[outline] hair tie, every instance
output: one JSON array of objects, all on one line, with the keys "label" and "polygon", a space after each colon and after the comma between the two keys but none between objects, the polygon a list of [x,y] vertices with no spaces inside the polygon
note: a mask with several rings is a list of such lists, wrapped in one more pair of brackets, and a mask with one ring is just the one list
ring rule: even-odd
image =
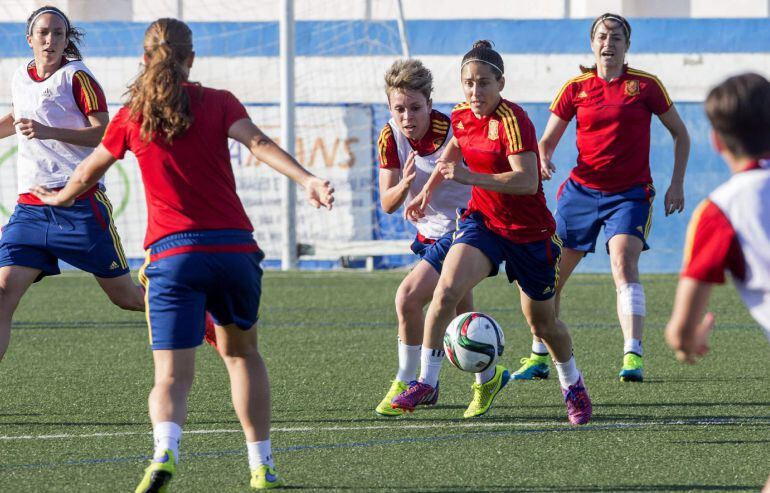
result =
[{"label": "hair tie", "polygon": [[70,25],[68,20],[65,15],[56,9],[44,9],[36,14],[32,19],[29,24],[27,35],[31,37],[32,35],[32,29],[36,21],[41,15],[48,14],[53,14],[59,17],[64,21],[66,28],[66,33],[69,33],[70,29]]}]

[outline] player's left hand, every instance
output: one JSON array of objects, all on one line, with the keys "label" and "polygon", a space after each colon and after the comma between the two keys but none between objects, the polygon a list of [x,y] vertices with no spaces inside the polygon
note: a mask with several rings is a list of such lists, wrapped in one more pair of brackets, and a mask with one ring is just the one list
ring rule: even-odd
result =
[{"label": "player's left hand", "polygon": [[334,190],[329,181],[316,177],[311,177],[305,184],[305,191],[308,202],[316,208],[324,207],[328,210],[332,209],[334,198],[333,194]]},{"label": "player's left hand", "polygon": [[440,159],[435,163],[438,170],[445,180],[452,180],[462,184],[470,185],[470,171],[461,164],[456,162]]},{"label": "player's left hand", "polygon": [[710,349],[709,344],[710,335],[713,330],[715,322],[715,316],[712,312],[707,312],[700,323],[696,327],[692,334],[685,334],[670,327],[666,328],[665,336],[667,344],[675,351],[676,356],[679,361],[692,364],[696,363],[698,359],[706,355]]},{"label": "player's left hand", "polygon": [[30,193],[37,197],[42,202],[47,205],[54,206],[69,207],[73,205],[76,200],[73,198],[64,202],[60,198],[60,194],[58,190],[51,190],[46,187],[40,186],[36,186],[31,188],[30,189]]},{"label": "player's left hand", "polygon": [[51,128],[35,120],[26,118],[21,118],[13,122],[14,124],[21,134],[29,140],[34,139],[38,139],[43,140],[52,138],[51,132]]},{"label": "player's left hand", "polygon": [[683,185],[681,184],[676,184],[672,183],[667,190],[664,199],[664,211],[666,216],[670,215],[676,212],[680,213],[684,211],[685,203]]}]

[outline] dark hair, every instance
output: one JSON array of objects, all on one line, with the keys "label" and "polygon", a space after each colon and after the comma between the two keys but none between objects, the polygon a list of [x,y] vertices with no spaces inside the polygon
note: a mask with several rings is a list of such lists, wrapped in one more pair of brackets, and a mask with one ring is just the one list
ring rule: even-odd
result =
[{"label": "dark hair", "polygon": [[141,122],[140,138],[148,143],[159,131],[170,144],[173,139],[187,130],[192,124],[192,115],[188,96],[182,84],[188,79],[183,64],[193,53],[192,32],[184,22],[176,19],[163,18],[155,21],[146,30],[144,40],[145,67],[134,82],[128,88],[128,105],[132,117]]},{"label": "dark hair", "polygon": [[498,80],[504,75],[504,65],[503,60],[500,54],[492,48],[493,44],[487,40],[478,40],[473,44],[472,49],[465,54],[462,60],[461,69],[468,63],[473,62],[479,62],[489,65],[496,70],[496,79]]},{"label": "dark hair", "polygon": [[33,12],[27,19],[26,30],[27,35],[32,36],[33,23],[40,14],[51,13],[59,16],[65,21],[66,29],[66,35],[68,43],[63,52],[64,56],[69,59],[82,60],[82,56],[78,47],[85,33],[81,29],[72,26],[67,16],[58,8],[51,6],[43,6]]},{"label": "dark hair", "polygon": [[[619,23],[623,29],[626,37],[626,45],[630,46],[631,34],[632,30],[629,22],[621,15],[612,13],[604,13],[596,18],[591,25],[589,35],[590,41],[593,41],[595,32],[599,24],[605,21],[613,21]],[[579,66],[582,73],[584,73],[596,70],[597,67],[595,63],[592,67],[588,67],[581,65]]]},{"label": "dark hair", "polygon": [[770,151],[770,82],[762,76],[755,73],[746,73],[741,75],[731,77],[712,89],[705,102],[705,110],[712,126],[728,150],[737,157],[765,157]]}]

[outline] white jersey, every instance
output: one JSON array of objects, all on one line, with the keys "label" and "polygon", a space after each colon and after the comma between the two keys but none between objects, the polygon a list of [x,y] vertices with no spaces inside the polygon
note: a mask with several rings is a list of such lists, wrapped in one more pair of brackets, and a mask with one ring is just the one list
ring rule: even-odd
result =
[{"label": "white jersey", "polygon": [[[81,61],[74,60],[68,62],[43,81],[34,81],[28,73],[29,64],[24,64],[15,71],[12,81],[12,99],[14,119],[26,118],[35,120],[47,126],[72,129],[78,129],[90,126],[88,119],[80,110],[73,94],[73,78],[76,72],[83,71],[93,78],[92,74]],[[27,139],[17,131],[18,149],[17,163],[18,187],[18,194],[28,193],[32,186],[41,185],[51,188],[57,188],[65,185],[76,166],[93,151],[93,148],[74,145],[51,139]]]},{"label": "white jersey", "polygon": [[[454,181],[447,180],[441,183],[435,190],[425,211],[425,216],[416,221],[410,220],[422,236],[431,239],[437,239],[456,228],[456,208],[466,208],[471,196],[471,187]],[[422,189],[428,180],[445,148],[452,137],[451,125],[450,124],[444,143],[431,154],[426,156],[415,156],[415,178],[411,185],[406,198],[406,203],[410,202]],[[409,154],[413,149],[406,136],[401,133],[394,120],[390,119],[388,123],[391,128],[396,145],[402,170],[408,158]]]},{"label": "white jersey", "polygon": [[745,260],[746,274],[744,280],[734,279],[736,287],[751,314],[764,329],[770,339],[770,160],[760,161],[760,168],[737,173],[710,195],[710,199],[725,215],[734,229]]}]

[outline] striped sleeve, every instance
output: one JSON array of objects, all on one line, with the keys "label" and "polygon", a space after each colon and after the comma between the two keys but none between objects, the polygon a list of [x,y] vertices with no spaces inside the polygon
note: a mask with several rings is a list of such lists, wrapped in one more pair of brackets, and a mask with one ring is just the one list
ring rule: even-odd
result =
[{"label": "striped sleeve", "polygon": [[576,109],[573,103],[573,86],[586,78],[585,75],[571,79],[563,85],[557,94],[549,108],[551,112],[560,118],[565,121],[570,121],[575,115]]},{"label": "striped sleeve", "polygon": [[740,279],[745,277],[745,264],[741,249],[735,231],[727,218],[714,203],[706,199],[694,211],[688,228],[683,261],[682,276],[704,282],[721,284],[725,282],[725,270],[731,271],[734,276]]},{"label": "striped sleeve", "polygon": [[655,76],[646,72],[630,68],[628,68],[626,73],[638,77],[642,81],[646,82],[642,87],[644,94],[644,100],[646,105],[651,112],[657,115],[663,114],[671,107],[673,103],[667,91],[661,81]]},{"label": "striped sleeve", "polygon": [[73,77],[72,83],[73,95],[78,106],[82,113],[87,116],[93,113],[102,112],[107,112],[108,109],[105,95],[98,83],[84,71],[76,71]]},{"label": "striped sleeve", "polygon": [[518,112],[513,108],[504,103],[497,107],[496,114],[500,119],[498,132],[505,146],[506,151],[506,155],[512,155],[527,151],[532,151],[536,152],[537,146],[537,141],[533,125],[525,113],[521,110]]},{"label": "striped sleeve", "polygon": [[377,145],[380,164],[380,168],[387,169],[400,169],[401,165],[394,136],[393,135],[393,131],[390,125],[386,123],[380,132]]}]

